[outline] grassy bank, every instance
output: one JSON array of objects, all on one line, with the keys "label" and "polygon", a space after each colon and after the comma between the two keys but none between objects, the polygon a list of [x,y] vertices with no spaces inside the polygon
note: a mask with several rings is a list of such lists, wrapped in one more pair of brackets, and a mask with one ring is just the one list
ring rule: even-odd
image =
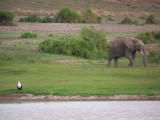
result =
[{"label": "grassy bank", "polygon": [[[29,40],[18,38],[18,42],[16,38],[10,39],[12,33],[8,33],[10,37],[6,38],[5,41],[8,41],[7,44],[2,43],[0,46],[0,93],[1,95],[5,94],[18,93],[16,86],[18,81],[21,81],[23,85],[23,90],[19,93],[32,93],[37,95],[40,94],[51,94],[52,91],[54,95],[80,95],[84,96],[93,95],[106,95],[127,94],[134,95],[132,94],[160,95],[160,72],[159,65],[155,64],[149,64],[148,62],[148,67],[144,68],[142,62],[142,56],[138,53],[135,64],[134,68],[128,68],[127,65],[130,62],[125,58],[121,58],[119,61],[119,68],[113,68],[113,63],[111,68],[106,68],[107,60],[92,60],[84,59],[76,57],[60,55],[42,53],[38,51],[39,39],[43,38],[37,38]],[[17,37],[21,34],[16,33],[18,34],[13,37]],[[3,36],[2,41],[5,36],[3,32]],[[17,42],[13,43],[14,39]]]}]

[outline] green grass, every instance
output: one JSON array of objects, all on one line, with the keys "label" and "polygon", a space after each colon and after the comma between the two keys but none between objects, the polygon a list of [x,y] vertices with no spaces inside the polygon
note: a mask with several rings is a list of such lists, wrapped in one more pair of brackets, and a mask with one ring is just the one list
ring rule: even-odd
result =
[{"label": "green grass", "polygon": [[[142,62],[142,56],[139,54],[137,54],[136,61],[133,68],[126,67],[129,62],[126,58],[121,58],[119,61],[119,68],[114,68],[112,60],[112,67],[107,69],[107,60],[94,60],[82,59],[77,57],[60,55],[51,54],[43,53],[39,52],[37,48],[40,42],[23,41],[23,38],[21,43],[14,44],[4,44],[0,45],[0,95],[18,93],[16,86],[18,81],[21,81],[23,85],[23,90],[19,92],[23,94],[28,93],[32,93],[36,95],[43,94],[51,94],[51,90],[53,93],[53,95],[80,95],[84,96],[93,95],[113,95],[122,94],[137,95],[141,94],[152,95],[160,95],[160,74],[159,64],[151,64],[147,63],[148,67],[144,68]],[[79,61],[62,62],[58,62],[58,60],[62,60],[65,59],[75,59]]]},{"label": "green grass", "polygon": [[114,68],[107,68],[105,63],[100,65],[92,63],[86,64],[86,61],[84,62],[59,63],[55,61],[45,63],[38,61],[34,63],[23,61],[1,61],[0,64],[0,94],[17,93],[16,85],[17,81],[21,81],[23,84],[23,89],[20,93],[46,94],[50,94],[52,90],[54,95],[84,95],[82,96],[91,95],[104,95],[127,94],[147,94],[160,95],[160,82],[159,73],[160,71],[158,67],[150,67],[146,68],[140,67],[130,68],[126,67]]}]

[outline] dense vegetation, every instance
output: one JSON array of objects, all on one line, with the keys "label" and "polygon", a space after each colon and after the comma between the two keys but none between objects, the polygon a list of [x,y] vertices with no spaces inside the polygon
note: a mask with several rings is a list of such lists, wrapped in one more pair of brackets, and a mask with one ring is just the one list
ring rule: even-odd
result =
[{"label": "dense vegetation", "polygon": [[4,25],[5,26],[9,26],[14,25],[13,19],[14,21],[15,14],[9,11],[0,11],[0,25],[3,26]]},{"label": "dense vegetation", "polygon": [[150,63],[160,63],[160,44],[159,42],[159,46],[158,50],[155,51],[151,51],[148,56],[148,59]]},{"label": "dense vegetation", "polygon": [[101,17],[97,16],[96,14],[91,11],[93,10],[88,10],[82,13],[82,22],[85,23],[101,23]]},{"label": "dense vegetation", "polygon": [[62,37],[58,39],[47,39],[44,41],[40,43],[39,48],[42,51],[50,53],[62,54],[69,55],[77,56],[91,59],[106,58],[107,58],[108,54],[108,49],[107,47],[108,45],[104,31],[100,30],[97,30],[93,27],[87,28],[85,27],[81,29],[80,35],[67,35]]},{"label": "dense vegetation", "polygon": [[33,14],[26,17],[22,18],[21,19],[20,17],[19,22],[36,22],[49,23],[53,22],[52,18],[48,15],[47,14],[44,18],[40,18],[40,16],[36,14]]},{"label": "dense vegetation", "polygon": [[120,23],[123,24],[133,24],[133,22],[131,18],[127,17],[125,17],[125,19],[124,17]]},{"label": "dense vegetation", "polygon": [[145,44],[156,43],[160,42],[160,30],[156,31],[151,31],[139,33],[136,37],[137,38],[143,41]]},{"label": "dense vegetation", "polygon": [[54,22],[61,23],[77,23],[81,22],[81,18],[79,14],[75,11],[70,8],[65,8],[61,10],[60,10],[58,14],[54,17]]},{"label": "dense vegetation", "polygon": [[30,32],[26,32],[22,34],[21,37],[22,38],[37,38],[39,36],[35,33]]},{"label": "dense vegetation", "polygon": [[155,21],[156,17],[155,14],[150,14],[146,19],[146,24],[155,24],[156,22]]}]

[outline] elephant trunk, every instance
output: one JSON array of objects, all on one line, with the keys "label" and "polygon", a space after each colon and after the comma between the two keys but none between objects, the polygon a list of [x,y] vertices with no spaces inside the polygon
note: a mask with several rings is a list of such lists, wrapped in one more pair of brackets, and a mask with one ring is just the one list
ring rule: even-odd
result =
[{"label": "elephant trunk", "polygon": [[144,48],[142,49],[140,49],[143,56],[143,62],[145,68],[146,66],[146,53],[147,53]]},{"label": "elephant trunk", "polygon": [[143,62],[145,68],[146,66],[146,52],[144,52],[143,58]]}]

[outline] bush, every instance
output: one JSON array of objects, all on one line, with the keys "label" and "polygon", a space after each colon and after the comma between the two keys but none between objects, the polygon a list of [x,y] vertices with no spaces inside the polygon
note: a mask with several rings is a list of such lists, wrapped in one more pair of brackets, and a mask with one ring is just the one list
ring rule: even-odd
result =
[{"label": "bush", "polygon": [[124,24],[133,24],[133,21],[130,19],[132,18],[126,17],[119,23]]},{"label": "bush", "polygon": [[15,24],[13,22],[15,15],[14,13],[7,11],[0,11],[0,25],[3,26],[4,25],[5,26],[9,26]]},{"label": "bush", "polygon": [[24,18],[20,18],[19,22],[40,22],[41,20],[41,18],[36,14],[32,14],[34,15],[29,15],[29,16]]},{"label": "bush", "polygon": [[139,33],[136,37],[137,38],[143,41],[145,44],[156,43],[160,42],[160,30],[156,31],[151,31]]},{"label": "bush", "polygon": [[114,21],[113,17],[111,16],[113,15],[108,15],[107,18],[107,20],[112,21]]},{"label": "bush", "polygon": [[155,24],[155,22],[156,16],[154,14],[150,14],[146,19],[146,24]]},{"label": "bush", "polygon": [[60,11],[54,18],[53,21],[59,23],[77,23],[81,22],[81,18],[79,14],[75,11],[69,8],[65,8],[61,10]]},{"label": "bush", "polygon": [[53,22],[51,17],[48,15],[46,15],[43,19],[39,20],[43,23],[49,23]]},{"label": "bush", "polygon": [[108,56],[108,44],[106,40],[106,36],[104,32],[100,30],[97,30],[93,27],[88,28],[84,27],[81,31],[79,35],[67,35],[62,37],[58,39],[46,39],[45,41],[41,42],[39,46],[39,50],[50,53],[61,54],[77,56],[90,59],[94,59],[105,58],[105,60]]},{"label": "bush", "polygon": [[35,33],[27,32],[23,34],[22,33],[21,38],[37,38],[39,36]]},{"label": "bush", "polygon": [[159,44],[159,49],[156,51],[151,51],[148,56],[149,57],[147,57],[150,63],[160,63],[160,46]]},{"label": "bush", "polygon": [[101,17],[97,16],[96,14],[91,11],[93,10],[88,10],[84,12],[83,12],[81,16],[75,11],[69,8],[65,8],[61,10],[60,11],[54,18],[53,21],[59,23],[101,23]]},{"label": "bush", "polygon": [[98,17],[94,12],[93,14],[92,10],[88,10],[82,13],[82,21],[85,23],[101,23],[101,17]]}]

